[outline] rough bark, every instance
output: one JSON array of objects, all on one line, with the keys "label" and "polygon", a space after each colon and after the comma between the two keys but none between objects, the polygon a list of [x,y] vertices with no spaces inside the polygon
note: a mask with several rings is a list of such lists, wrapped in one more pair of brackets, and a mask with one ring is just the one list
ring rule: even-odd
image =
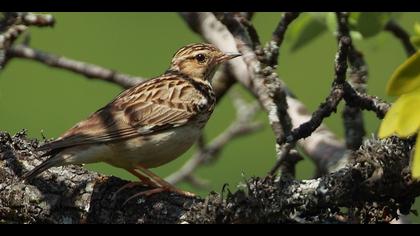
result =
[{"label": "rough bark", "polygon": [[[115,191],[128,182],[119,178],[104,176],[77,166],[58,167],[50,169],[29,183],[22,182],[18,176],[42,161],[34,150],[40,141],[28,139],[23,131],[13,136],[3,132],[0,136],[0,218],[3,223],[286,223],[336,223],[353,221],[365,223],[388,222],[398,216],[397,210],[404,214],[408,213],[414,200],[420,193],[419,183],[412,180],[410,176],[408,166],[413,140],[404,141],[396,138],[382,140],[370,139],[363,144],[360,149],[352,154],[350,163],[338,171],[316,179],[299,181],[285,176],[279,179],[264,178],[252,178],[246,181],[245,187],[233,193],[226,189],[221,194],[211,193],[205,198],[190,198],[171,193],[162,193],[147,197],[138,197],[123,205],[124,201],[133,194],[146,189],[140,186],[126,189],[114,196]],[[349,212],[353,213],[350,218]]]}]

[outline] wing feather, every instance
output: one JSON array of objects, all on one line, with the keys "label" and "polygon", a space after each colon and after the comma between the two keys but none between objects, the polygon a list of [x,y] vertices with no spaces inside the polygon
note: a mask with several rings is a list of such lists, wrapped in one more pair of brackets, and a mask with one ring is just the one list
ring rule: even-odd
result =
[{"label": "wing feather", "polygon": [[[197,106],[203,97],[187,80],[181,82],[172,76],[168,76],[164,78],[153,79],[125,91],[110,103],[93,114],[85,120],[80,122],[73,127],[56,140],[40,147],[39,150],[48,150],[64,148],[79,145],[109,142],[110,141],[116,141],[151,134],[172,128],[182,126],[187,123],[197,115],[197,109],[193,106]],[[167,86],[156,86],[157,83],[167,83]],[[187,93],[191,95],[187,97],[180,97],[180,95]]]}]

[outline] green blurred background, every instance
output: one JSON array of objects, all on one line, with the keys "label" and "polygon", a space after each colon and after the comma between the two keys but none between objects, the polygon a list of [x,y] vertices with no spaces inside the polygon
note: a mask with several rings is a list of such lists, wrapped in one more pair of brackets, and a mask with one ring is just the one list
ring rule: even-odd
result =
[{"label": "green blurred background", "polygon": [[[129,74],[147,77],[157,76],[168,67],[171,57],[177,49],[189,43],[201,41],[200,37],[190,31],[178,14],[174,13],[53,13],[57,23],[54,28],[30,28],[31,36],[31,46],[52,53],[96,64]],[[95,80],[89,80],[79,75],[45,66],[38,63],[14,58],[0,75],[0,129],[14,133],[25,127],[31,137],[40,138],[42,130],[48,138],[56,137],[82,119],[108,102],[122,90],[119,86]],[[336,39],[331,33],[325,32],[297,51],[291,51],[292,40],[286,41],[281,49],[278,72],[295,94],[313,111],[328,94],[333,75],[333,66],[336,49]],[[237,139],[226,146],[219,160],[198,170],[197,175],[211,182],[211,190],[220,191],[225,182],[233,189],[248,176],[264,176],[275,161],[274,139],[263,113],[257,118],[265,124],[264,129],[256,134]],[[386,31],[372,38],[354,42],[363,53],[369,67],[368,92],[390,101],[394,99],[385,95],[385,85],[393,70],[407,58],[399,42]],[[207,141],[214,137],[228,126],[235,116],[235,111],[227,96],[217,108],[205,130]],[[280,19],[281,13],[256,13],[253,21],[263,43],[270,39],[272,31]],[[195,148],[195,147],[175,161],[155,170],[160,176],[167,176],[188,160]],[[91,164],[88,168],[107,174],[135,180],[128,172],[103,164]],[[398,21],[406,30],[412,33],[414,22],[420,20],[420,13],[402,13]],[[339,112],[326,120],[326,125],[342,138],[343,130],[340,106]],[[310,178],[313,174],[313,164],[307,159],[299,163],[297,172],[298,178]],[[376,132],[379,122],[373,113],[364,112],[368,133]],[[182,189],[198,191],[185,184],[179,184]],[[412,216],[415,221],[420,222],[420,218]],[[209,190],[202,190],[199,194],[205,194]],[[416,209],[420,209],[420,205],[416,204]]]}]

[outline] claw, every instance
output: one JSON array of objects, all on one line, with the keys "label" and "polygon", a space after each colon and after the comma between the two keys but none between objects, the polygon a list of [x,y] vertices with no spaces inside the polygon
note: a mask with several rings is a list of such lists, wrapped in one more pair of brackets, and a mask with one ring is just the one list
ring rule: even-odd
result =
[{"label": "claw", "polygon": [[163,192],[167,191],[169,192],[173,192],[179,194],[183,196],[189,197],[193,197],[197,196],[193,193],[189,192],[174,188],[174,187],[169,188],[167,187],[158,187],[153,189],[140,192],[135,194],[127,199],[123,204],[124,207],[128,202],[134,198],[141,196],[144,196],[149,197],[152,195]]},{"label": "claw", "polygon": [[132,188],[137,186],[148,187],[148,185],[144,183],[140,182],[129,182],[125,184],[121,187],[113,194],[112,199],[113,200],[115,200],[118,194],[125,189],[130,188]]}]

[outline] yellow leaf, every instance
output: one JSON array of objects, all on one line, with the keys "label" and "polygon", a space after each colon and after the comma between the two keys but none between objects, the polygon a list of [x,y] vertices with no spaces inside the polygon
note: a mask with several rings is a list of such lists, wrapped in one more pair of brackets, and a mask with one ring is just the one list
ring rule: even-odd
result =
[{"label": "yellow leaf", "polygon": [[412,173],[412,177],[417,179],[420,178],[420,135],[417,136],[416,146],[415,144],[416,149],[414,155],[413,162],[411,167]]},{"label": "yellow leaf", "polygon": [[409,93],[401,95],[397,100],[391,107],[385,116],[381,124],[378,135],[381,138],[387,137],[395,134],[400,137],[407,137],[412,135],[417,132],[420,126],[420,86],[417,89]]},{"label": "yellow leaf", "polygon": [[419,87],[420,87],[420,51],[418,51],[409,58],[395,70],[393,74],[388,82],[387,87],[387,95],[400,95],[411,91]]}]

